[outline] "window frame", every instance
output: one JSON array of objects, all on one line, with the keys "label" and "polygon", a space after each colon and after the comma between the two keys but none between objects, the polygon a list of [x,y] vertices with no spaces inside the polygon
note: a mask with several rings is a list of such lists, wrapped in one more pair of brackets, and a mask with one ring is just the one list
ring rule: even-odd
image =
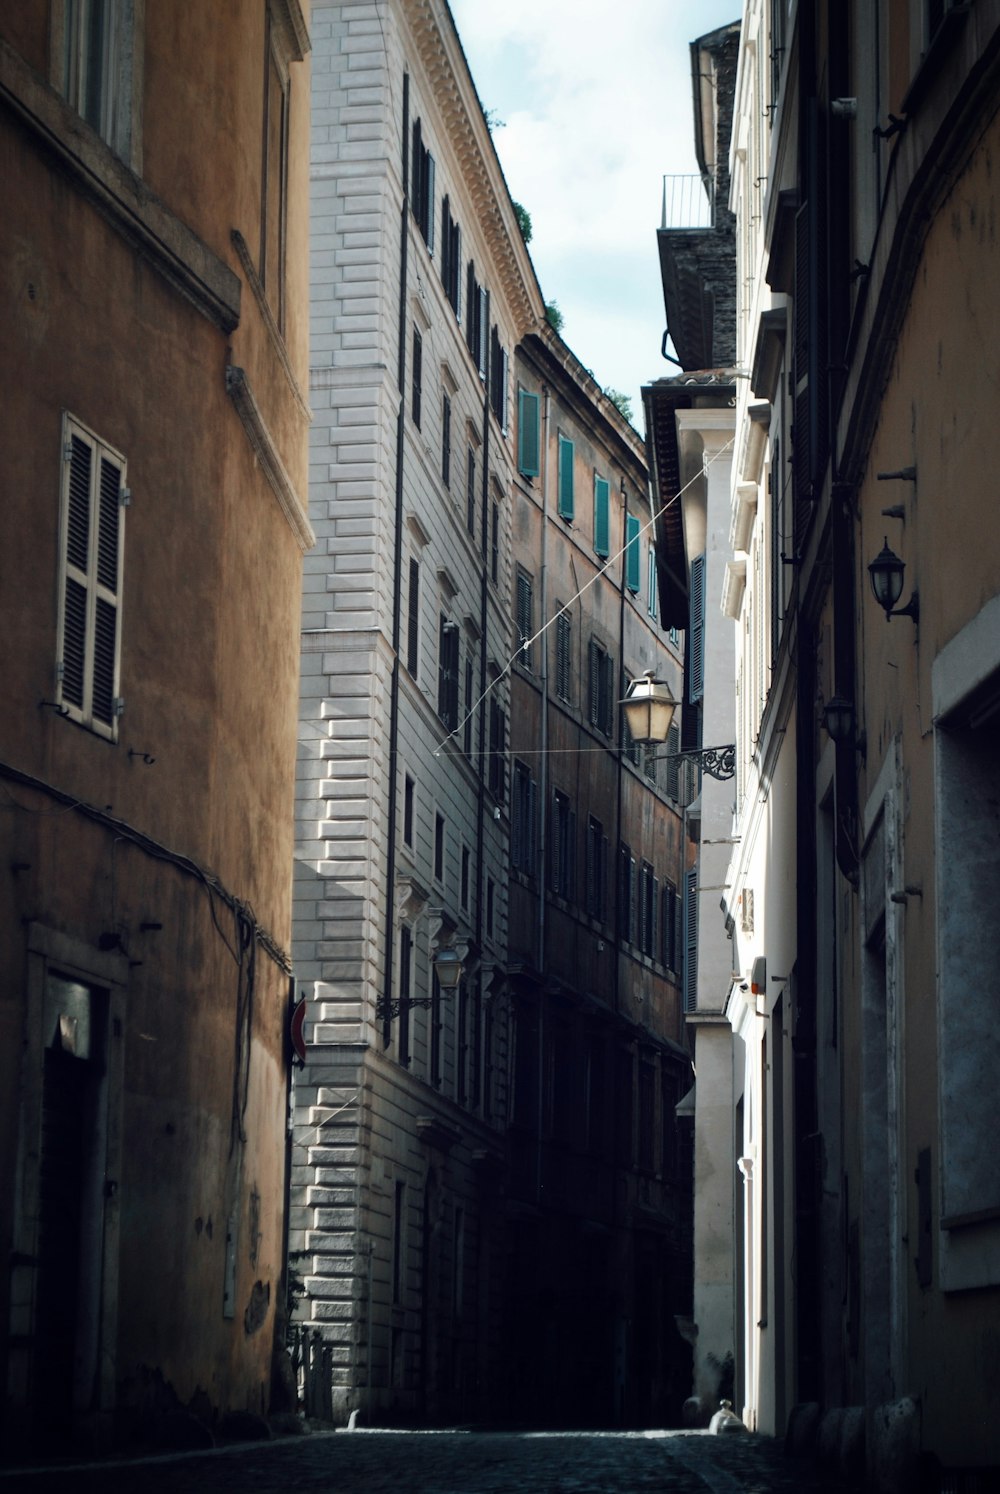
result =
[{"label": "window frame", "polygon": [[[118,725],[124,706],[121,694],[121,659],[125,514],[130,495],[126,482],[127,464],[124,456],[68,411],[63,411],[59,511],[58,592],[55,701],[67,718],[115,743],[118,739]],[[68,693],[67,666],[68,599],[71,585],[83,593],[84,615],[81,633],[80,685],[78,699]],[[85,565],[72,559],[71,550],[79,546],[80,513],[72,516],[76,443],[88,452]],[[107,716],[94,714],[94,675],[99,663],[110,673]],[[105,580],[110,560],[107,545],[102,542],[105,520],[114,511],[114,585]],[[114,641],[110,653],[101,643],[98,619],[101,606],[114,616]],[[117,502],[112,511],[103,478],[105,464],[118,471]],[[76,468],[76,485],[82,475]]]}]

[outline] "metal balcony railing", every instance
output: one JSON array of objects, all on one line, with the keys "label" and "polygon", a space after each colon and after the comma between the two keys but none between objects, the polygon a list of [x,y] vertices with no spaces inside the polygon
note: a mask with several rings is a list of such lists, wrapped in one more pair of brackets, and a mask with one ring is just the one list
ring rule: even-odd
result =
[{"label": "metal balcony railing", "polygon": [[661,230],[697,229],[711,228],[713,224],[713,210],[703,177],[699,174],[664,175],[661,220]]}]

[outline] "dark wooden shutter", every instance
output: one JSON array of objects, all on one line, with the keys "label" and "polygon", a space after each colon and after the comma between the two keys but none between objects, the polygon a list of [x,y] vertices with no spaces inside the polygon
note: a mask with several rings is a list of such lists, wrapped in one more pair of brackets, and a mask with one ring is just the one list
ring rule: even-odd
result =
[{"label": "dark wooden shutter", "polygon": [[518,467],[520,472],[527,476],[537,476],[539,472],[539,395],[520,388],[518,394]]},{"label": "dark wooden shutter", "polygon": [[599,719],[600,685],[600,662],[601,652],[595,641],[591,640],[588,646],[588,669],[589,715],[590,723],[596,727]]},{"label": "dark wooden shutter", "polygon": [[691,870],[685,874],[685,892],[683,921],[684,931],[684,1011],[694,1010],[697,1004],[697,967],[698,945],[697,890],[697,871]]},{"label": "dark wooden shutter", "polygon": [[688,698],[691,703],[702,700],[704,685],[704,625],[705,603],[705,555],[693,557],[690,574],[690,662],[688,686]]},{"label": "dark wooden shutter", "polygon": [[418,560],[411,558],[409,564],[407,647],[407,668],[413,678],[417,679],[419,638],[419,576],[420,568]]},{"label": "dark wooden shutter", "polygon": [[571,621],[564,613],[560,613],[557,619],[556,632],[556,687],[558,697],[568,702],[571,694]]},{"label": "dark wooden shutter", "polygon": [[86,666],[87,612],[91,513],[91,479],[95,452],[91,444],[74,433],[70,439],[65,556],[66,560],[62,650],[62,701],[83,710]]},{"label": "dark wooden shutter", "polygon": [[530,646],[533,630],[533,603],[531,579],[522,571],[518,571],[516,583],[516,595],[519,662],[527,669],[532,669],[532,651]]}]

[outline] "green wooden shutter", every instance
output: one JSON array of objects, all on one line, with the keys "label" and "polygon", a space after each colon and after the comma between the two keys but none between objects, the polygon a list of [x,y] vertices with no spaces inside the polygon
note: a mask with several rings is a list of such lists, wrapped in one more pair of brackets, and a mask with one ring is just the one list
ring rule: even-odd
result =
[{"label": "green wooden shutter", "polygon": [[640,547],[639,542],[640,522],[638,517],[631,514],[626,516],[626,583],[630,591],[637,593],[640,589]]},{"label": "green wooden shutter", "polygon": [[538,476],[539,469],[539,396],[524,389],[518,389],[518,470],[526,476]]},{"label": "green wooden shutter", "polygon": [[609,498],[610,486],[608,481],[595,474],[594,485],[594,547],[596,554],[606,558],[609,553]]},{"label": "green wooden shutter", "polygon": [[560,517],[571,521],[574,516],[574,443],[560,434],[558,449],[558,512]]}]

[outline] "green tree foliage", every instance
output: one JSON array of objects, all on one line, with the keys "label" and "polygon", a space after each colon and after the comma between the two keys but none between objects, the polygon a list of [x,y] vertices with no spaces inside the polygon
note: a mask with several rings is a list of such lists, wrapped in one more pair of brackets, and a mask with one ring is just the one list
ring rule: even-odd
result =
[{"label": "green tree foliage", "polygon": [[625,419],[631,423],[633,419],[633,414],[631,400],[629,396],[622,392],[609,386],[604,391],[605,395],[615,406]]},{"label": "green tree foliage", "polygon": [[564,317],[555,300],[546,303],[545,311],[547,320],[549,324],[557,333],[561,334],[564,323]]},{"label": "green tree foliage", "polygon": [[513,202],[513,206],[520,230],[524,241],[526,245],[530,243],[532,236],[532,222],[531,217],[527,210],[518,202]]}]

